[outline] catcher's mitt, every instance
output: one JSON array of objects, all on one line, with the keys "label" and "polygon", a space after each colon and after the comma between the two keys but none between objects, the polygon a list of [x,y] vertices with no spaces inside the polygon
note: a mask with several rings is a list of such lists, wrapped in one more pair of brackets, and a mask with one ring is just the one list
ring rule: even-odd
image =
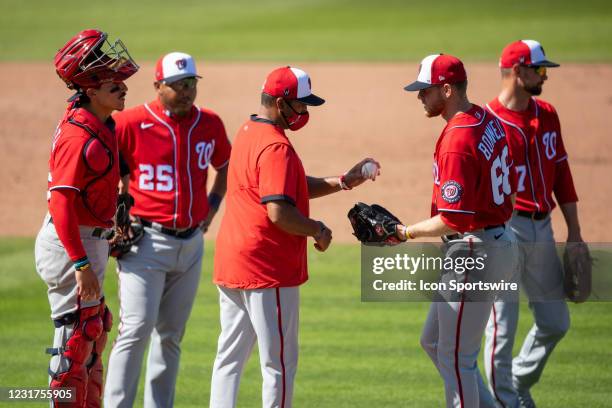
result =
[{"label": "catcher's mitt", "polygon": [[130,251],[131,247],[140,241],[144,235],[144,229],[142,224],[133,222],[123,231],[126,231],[122,233],[116,233],[110,241],[109,239],[109,249],[110,255],[118,259]]},{"label": "catcher's mitt", "polygon": [[590,255],[588,247],[584,242],[578,242],[574,243],[567,243],[563,256],[564,272],[564,287],[565,293],[568,299],[576,303],[581,303],[586,301],[591,294],[592,270],[593,259]]},{"label": "catcher's mitt", "polygon": [[134,204],[134,198],[128,193],[118,194],[117,207],[115,215],[115,227],[117,233],[124,233],[130,225],[131,221],[129,213],[131,208]]},{"label": "catcher's mitt", "polygon": [[394,245],[401,242],[396,235],[396,226],[402,223],[397,217],[383,207],[376,204],[370,205],[358,202],[347,214],[354,231],[353,235],[360,241],[365,244],[384,245]]}]

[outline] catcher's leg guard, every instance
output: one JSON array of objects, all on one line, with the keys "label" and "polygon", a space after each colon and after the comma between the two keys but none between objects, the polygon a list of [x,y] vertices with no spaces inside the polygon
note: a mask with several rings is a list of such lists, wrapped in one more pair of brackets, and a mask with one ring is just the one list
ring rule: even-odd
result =
[{"label": "catcher's leg guard", "polygon": [[94,343],[91,361],[88,365],[88,378],[86,400],[85,406],[88,408],[99,408],[101,405],[101,401],[103,393],[103,373],[102,354],[107,342],[108,332],[110,332],[112,325],[112,315],[109,309],[103,303],[100,305],[101,309],[103,326],[103,331],[99,338]]},{"label": "catcher's leg guard", "polygon": [[73,388],[75,396],[74,402],[67,402],[53,401],[53,406],[68,408],[83,407],[87,398],[87,388],[89,372],[88,363],[90,364],[95,341],[100,338],[105,329],[103,319],[105,308],[104,303],[96,306],[83,308],[74,313],[67,315],[55,320],[56,334],[54,342],[55,347],[46,350],[52,357],[49,372],[51,377],[50,388],[54,389],[61,388]]}]

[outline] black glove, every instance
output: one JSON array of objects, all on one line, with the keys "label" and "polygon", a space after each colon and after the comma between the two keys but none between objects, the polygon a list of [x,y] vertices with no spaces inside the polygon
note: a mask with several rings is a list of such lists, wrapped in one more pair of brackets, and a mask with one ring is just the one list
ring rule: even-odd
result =
[{"label": "black glove", "polygon": [[144,229],[142,224],[134,222],[125,228],[121,234],[117,233],[109,240],[109,255],[119,259],[130,251],[131,247],[140,241],[144,235]]},{"label": "black glove", "polygon": [[115,215],[115,223],[116,233],[121,233],[125,231],[129,226],[131,222],[129,213],[131,208],[134,204],[134,198],[128,193],[118,194],[117,207]]},{"label": "black glove", "polygon": [[401,242],[397,237],[396,232],[397,225],[401,224],[401,221],[394,215],[383,207],[376,204],[370,206],[359,201],[347,214],[354,231],[353,235],[364,244],[395,245]]}]

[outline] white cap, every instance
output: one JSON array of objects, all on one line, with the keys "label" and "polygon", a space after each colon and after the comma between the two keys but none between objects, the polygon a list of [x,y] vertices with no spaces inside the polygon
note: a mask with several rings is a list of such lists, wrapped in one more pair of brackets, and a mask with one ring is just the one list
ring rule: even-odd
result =
[{"label": "white cap", "polygon": [[166,83],[170,83],[189,77],[195,77],[200,78],[197,73],[194,59],[188,54],[180,52],[172,52],[160,58],[157,62],[155,72],[155,77],[156,81],[162,81]]}]

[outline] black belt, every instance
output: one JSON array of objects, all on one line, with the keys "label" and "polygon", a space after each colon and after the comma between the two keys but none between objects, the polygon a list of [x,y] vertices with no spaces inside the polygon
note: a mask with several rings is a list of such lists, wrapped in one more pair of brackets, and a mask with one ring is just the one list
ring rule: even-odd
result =
[{"label": "black belt", "polygon": [[[463,238],[464,234],[456,233],[455,234],[447,235],[441,237],[443,242],[446,242]],[[498,224],[496,225],[490,225],[483,228],[486,231],[498,228],[503,228],[505,231],[506,225],[504,224]]]},{"label": "black belt", "polygon": [[171,236],[182,239],[189,238],[199,227],[197,226],[189,228],[185,230],[177,230],[161,226],[158,224],[144,219],[140,219],[140,221],[143,226],[152,228],[159,232],[163,233],[163,234]]},{"label": "black belt", "polygon": [[484,227],[484,229],[485,231],[494,229],[499,228],[503,228],[505,231],[505,224],[499,224],[495,225],[491,225]]},{"label": "black belt", "polygon": [[[93,228],[91,234],[92,237],[106,239],[111,239],[114,234],[113,230],[109,228],[95,227],[91,227]],[[49,223],[53,224],[54,223],[52,218],[50,218]]]},{"label": "black belt", "polygon": [[529,218],[533,220],[542,220],[548,217],[550,213],[551,212],[539,212],[535,211],[535,212],[520,210],[515,210],[515,214],[522,217]]}]

